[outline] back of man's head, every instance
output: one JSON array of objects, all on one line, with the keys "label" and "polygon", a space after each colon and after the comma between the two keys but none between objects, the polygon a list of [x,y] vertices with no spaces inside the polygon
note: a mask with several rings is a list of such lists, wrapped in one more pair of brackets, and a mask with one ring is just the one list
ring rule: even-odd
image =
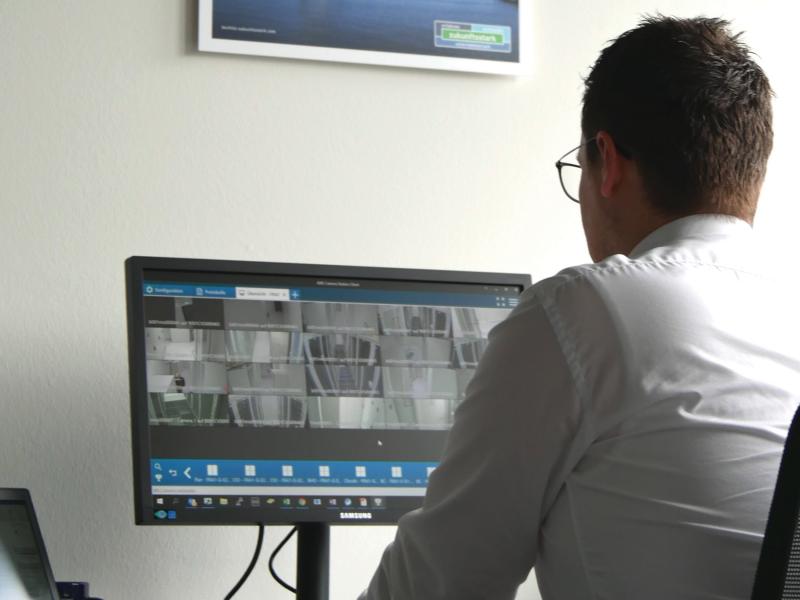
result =
[{"label": "back of man's head", "polygon": [[[602,51],[586,80],[582,118],[582,133],[588,141],[600,130],[610,133],[623,154],[637,162],[650,200],[660,213],[673,217],[697,213],[723,213],[752,221],[772,144],[771,89],[767,77],[751,57],[749,49],[730,32],[726,21],[705,18],[679,19],[658,16],[647,18],[636,28],[623,34]],[[590,143],[586,150],[590,161],[596,160],[596,149]]]}]

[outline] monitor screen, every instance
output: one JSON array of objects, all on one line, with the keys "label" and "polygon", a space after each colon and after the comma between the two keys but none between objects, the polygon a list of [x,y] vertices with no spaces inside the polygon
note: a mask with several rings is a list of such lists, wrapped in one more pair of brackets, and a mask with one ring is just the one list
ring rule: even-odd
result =
[{"label": "monitor screen", "polygon": [[530,278],[519,275],[148,258],[134,257],[127,262],[134,461],[137,522],[171,524],[235,523],[362,522],[390,523],[421,504],[429,477],[438,464],[453,417],[485,348],[489,331],[513,309]]}]

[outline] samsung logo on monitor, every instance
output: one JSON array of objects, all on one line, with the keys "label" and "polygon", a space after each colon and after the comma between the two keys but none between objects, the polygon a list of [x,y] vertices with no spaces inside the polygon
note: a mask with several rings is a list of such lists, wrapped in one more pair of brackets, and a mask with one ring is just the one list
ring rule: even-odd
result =
[{"label": "samsung logo on monitor", "polygon": [[372,519],[372,514],[368,512],[340,512],[339,515],[340,519],[353,520],[368,520]]}]

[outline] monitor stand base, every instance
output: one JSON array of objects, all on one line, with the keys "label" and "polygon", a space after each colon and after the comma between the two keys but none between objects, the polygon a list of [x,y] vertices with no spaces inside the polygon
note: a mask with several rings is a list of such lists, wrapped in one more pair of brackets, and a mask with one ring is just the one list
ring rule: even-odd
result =
[{"label": "monitor stand base", "polygon": [[298,537],[297,544],[297,600],[328,600],[329,594],[330,526],[326,523],[300,523],[296,525]]}]

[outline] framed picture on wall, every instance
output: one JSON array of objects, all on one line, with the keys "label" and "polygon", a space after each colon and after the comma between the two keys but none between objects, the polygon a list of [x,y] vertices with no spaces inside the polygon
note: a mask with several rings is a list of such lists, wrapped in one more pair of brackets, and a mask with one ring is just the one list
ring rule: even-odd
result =
[{"label": "framed picture on wall", "polygon": [[502,74],[520,74],[526,69],[528,37],[527,29],[530,0],[199,0],[199,50],[204,51],[304,59]]}]

